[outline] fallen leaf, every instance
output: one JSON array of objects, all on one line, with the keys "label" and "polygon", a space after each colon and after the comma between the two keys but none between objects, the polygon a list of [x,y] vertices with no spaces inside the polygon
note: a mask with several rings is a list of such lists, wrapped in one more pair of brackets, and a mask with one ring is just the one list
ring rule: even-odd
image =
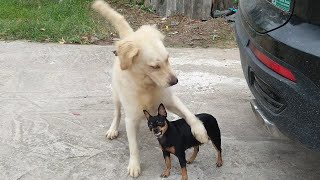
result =
[{"label": "fallen leaf", "polygon": [[59,42],[60,44],[64,44],[66,42],[63,37],[62,37],[60,41]]},{"label": "fallen leaf", "polygon": [[40,31],[45,31],[45,28],[40,28]]},{"label": "fallen leaf", "polygon": [[80,116],[80,113],[74,112],[71,113],[76,116]]},{"label": "fallen leaf", "polygon": [[83,36],[82,38],[81,36],[81,40],[86,41],[88,41],[88,37],[87,36]]},{"label": "fallen leaf", "polygon": [[171,24],[171,26],[178,26],[179,24],[179,22],[177,21],[172,21]]},{"label": "fallen leaf", "polygon": [[213,41],[220,36],[216,35],[213,35],[212,38]]},{"label": "fallen leaf", "polygon": [[173,35],[178,34],[178,31],[173,31],[175,32],[169,32],[168,35]]},{"label": "fallen leaf", "polygon": [[93,36],[91,36],[90,41],[92,43],[93,43],[99,40],[97,37]]}]

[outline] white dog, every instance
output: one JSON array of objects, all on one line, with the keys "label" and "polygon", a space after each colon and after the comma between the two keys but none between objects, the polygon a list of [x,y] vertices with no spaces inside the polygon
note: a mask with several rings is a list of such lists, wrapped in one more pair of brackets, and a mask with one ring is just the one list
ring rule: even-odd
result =
[{"label": "white dog", "polygon": [[157,113],[157,109],[160,103],[163,103],[168,110],[186,119],[187,123],[191,126],[192,132],[200,142],[205,143],[208,141],[207,133],[202,123],[185,106],[178,97],[173,94],[168,87],[175,85],[178,81],[169,63],[169,55],[163,44],[164,37],[154,26],[144,25],[134,32],[124,17],[114,10],[105,2],[101,0],[97,0],[93,3],[92,7],[108,20],[109,20],[119,33],[120,39],[116,44],[116,48],[118,56],[114,61],[112,79],[113,99],[115,107],[114,118],[110,127],[106,135],[108,139],[115,139],[118,135],[118,129],[121,116],[120,110],[122,105],[125,113],[125,121],[130,153],[130,158],[128,168],[128,172],[130,176],[135,177],[139,176],[140,172],[140,160],[137,139],[137,134],[140,122],[144,118],[143,110],[145,109],[152,114]]}]

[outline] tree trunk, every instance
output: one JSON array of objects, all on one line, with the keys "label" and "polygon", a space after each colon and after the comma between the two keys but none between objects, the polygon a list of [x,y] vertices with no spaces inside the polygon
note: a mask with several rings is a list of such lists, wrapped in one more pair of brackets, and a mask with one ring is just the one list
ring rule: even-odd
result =
[{"label": "tree trunk", "polygon": [[158,15],[166,17],[168,16],[172,16],[178,14],[182,14],[194,19],[207,20],[211,17],[212,13],[216,10],[225,10],[234,6],[234,0],[139,0],[146,6],[149,6],[149,2],[150,3],[150,7],[156,11]]},{"label": "tree trunk", "polygon": [[234,3],[233,5],[233,0],[212,0],[212,4],[213,4],[212,8],[213,12],[215,10],[225,10],[229,8],[233,7]]}]

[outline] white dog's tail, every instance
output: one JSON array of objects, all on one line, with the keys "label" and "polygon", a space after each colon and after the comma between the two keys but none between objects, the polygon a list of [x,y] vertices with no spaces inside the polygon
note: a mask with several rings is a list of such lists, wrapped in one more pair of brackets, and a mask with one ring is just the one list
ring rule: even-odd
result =
[{"label": "white dog's tail", "polygon": [[120,39],[121,39],[134,32],[133,31],[133,30],[123,16],[117,12],[112,8],[111,8],[109,4],[102,0],[94,0],[96,1],[92,4],[92,8],[94,9],[111,22],[111,23],[116,29],[119,33]]}]

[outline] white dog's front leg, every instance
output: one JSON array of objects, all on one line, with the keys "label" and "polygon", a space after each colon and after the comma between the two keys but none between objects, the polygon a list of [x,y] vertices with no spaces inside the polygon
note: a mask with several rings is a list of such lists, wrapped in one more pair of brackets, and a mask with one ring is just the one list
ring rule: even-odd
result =
[{"label": "white dog's front leg", "polygon": [[129,144],[130,158],[128,168],[128,174],[132,177],[138,177],[141,171],[140,166],[140,161],[138,145],[137,138],[137,134],[139,123],[139,121],[135,119],[126,118],[125,120],[126,126],[127,136]]},{"label": "white dog's front leg", "polygon": [[173,95],[169,98],[168,98],[165,105],[168,109],[170,111],[185,119],[188,124],[190,125],[192,133],[199,142],[203,143],[207,143],[208,141],[208,137],[207,132],[203,124],[195,115],[191,113],[188,109],[181,101],[177,96]]}]

